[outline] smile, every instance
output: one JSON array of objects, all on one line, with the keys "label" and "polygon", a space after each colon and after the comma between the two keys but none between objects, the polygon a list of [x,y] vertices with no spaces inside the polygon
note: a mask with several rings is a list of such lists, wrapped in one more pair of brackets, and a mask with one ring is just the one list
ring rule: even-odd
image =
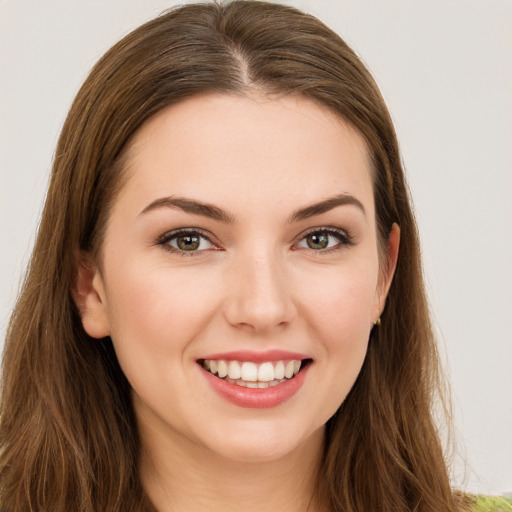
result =
[{"label": "smile", "polygon": [[227,382],[238,386],[250,388],[257,388],[261,389],[276,386],[286,382],[296,376],[300,371],[303,361],[301,360],[290,360],[268,361],[259,363],[248,361],[205,359],[201,363],[204,369],[210,373]]},{"label": "smile", "polygon": [[312,366],[313,360],[308,355],[284,350],[270,350],[263,352],[242,350],[212,354],[196,360],[208,385],[219,397],[236,406],[246,408],[270,408],[277,407],[290,400],[299,393]]}]

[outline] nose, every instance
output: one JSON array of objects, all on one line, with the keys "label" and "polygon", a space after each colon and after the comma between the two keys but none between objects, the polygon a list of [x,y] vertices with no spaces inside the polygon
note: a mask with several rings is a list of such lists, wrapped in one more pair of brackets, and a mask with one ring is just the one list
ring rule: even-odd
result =
[{"label": "nose", "polygon": [[296,315],[296,310],[292,295],[293,285],[286,277],[283,264],[276,255],[269,252],[265,254],[245,256],[239,257],[227,271],[226,279],[227,291],[224,303],[224,315],[228,322],[235,327],[248,329],[260,333],[268,332],[276,328],[281,328],[291,323]]}]

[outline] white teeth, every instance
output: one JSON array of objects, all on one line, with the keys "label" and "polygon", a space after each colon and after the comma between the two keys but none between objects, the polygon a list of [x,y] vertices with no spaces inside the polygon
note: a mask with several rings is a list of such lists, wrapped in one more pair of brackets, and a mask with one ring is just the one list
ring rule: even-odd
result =
[{"label": "white teeth", "polygon": [[241,376],[242,380],[249,382],[256,382],[258,379],[258,368],[256,364],[251,362],[243,362],[241,370]]},{"label": "white teeth", "polygon": [[302,360],[292,360],[257,363],[247,361],[241,362],[234,360],[205,360],[202,361],[203,367],[208,371],[232,384],[245,387],[256,388],[263,388],[272,387],[285,382],[295,376],[300,371]]},{"label": "white teeth", "polygon": [[274,380],[275,376],[274,375],[274,368],[272,363],[270,362],[266,362],[262,364],[261,364],[258,370],[258,381],[263,382],[269,382],[273,380]]},{"label": "white teeth", "polygon": [[294,361],[290,361],[286,364],[285,371],[285,376],[286,378],[290,378],[293,376],[294,372]]},{"label": "white teeth", "polygon": [[242,378],[241,377],[241,369],[240,364],[236,361],[230,361],[228,367],[228,374],[230,379],[234,379],[234,380]]},{"label": "white teeth", "polygon": [[228,374],[228,367],[225,361],[223,360],[219,360],[218,363],[218,367],[217,369],[218,375],[221,379],[222,378],[226,377]]},{"label": "white teeth", "polygon": [[281,380],[280,379],[284,378],[285,372],[285,367],[283,362],[282,361],[278,361],[276,365],[274,371],[275,375],[275,379]]}]

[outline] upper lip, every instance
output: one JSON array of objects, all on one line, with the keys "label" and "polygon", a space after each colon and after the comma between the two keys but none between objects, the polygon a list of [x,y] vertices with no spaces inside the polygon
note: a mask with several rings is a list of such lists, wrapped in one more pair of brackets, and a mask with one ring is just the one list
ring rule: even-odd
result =
[{"label": "upper lip", "polygon": [[260,351],[241,350],[210,354],[198,359],[201,360],[233,360],[240,361],[261,362],[287,360],[298,360],[311,359],[311,356],[306,354],[300,353],[277,349],[274,350]]}]

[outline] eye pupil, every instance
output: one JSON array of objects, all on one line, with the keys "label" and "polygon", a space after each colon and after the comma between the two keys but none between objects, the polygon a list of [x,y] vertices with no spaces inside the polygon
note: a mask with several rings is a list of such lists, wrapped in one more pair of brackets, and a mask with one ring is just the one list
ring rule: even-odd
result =
[{"label": "eye pupil", "polygon": [[307,236],[307,244],[310,249],[324,249],[328,247],[329,241],[328,234],[322,233],[316,233]]},{"label": "eye pupil", "polygon": [[196,235],[182,235],[177,238],[177,244],[180,250],[189,251],[198,250],[200,243],[200,237]]}]

